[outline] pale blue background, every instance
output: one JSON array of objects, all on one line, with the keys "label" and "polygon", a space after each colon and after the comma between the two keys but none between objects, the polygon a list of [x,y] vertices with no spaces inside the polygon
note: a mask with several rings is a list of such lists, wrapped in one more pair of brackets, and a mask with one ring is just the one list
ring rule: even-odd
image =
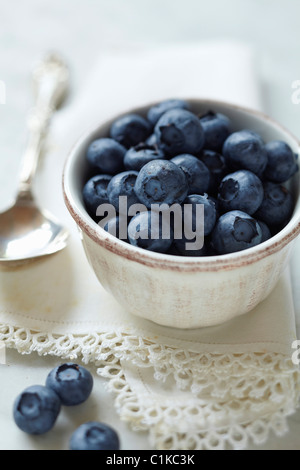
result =
[{"label": "pale blue background", "polygon": [[[139,48],[162,44],[212,39],[235,39],[253,45],[257,51],[258,67],[266,112],[286,126],[300,138],[300,105],[292,104],[292,82],[300,78],[300,2],[295,0],[75,0],[25,0],[0,1],[0,79],[5,81],[7,89],[7,105],[0,105],[0,209],[14,196],[15,181],[24,143],[24,121],[32,100],[29,90],[29,75],[32,62],[46,50],[53,49],[61,51],[72,66],[74,93],[80,87],[99,53],[117,49]],[[128,430],[125,424],[120,423],[112,405],[112,397],[105,392],[102,380],[96,380],[94,399],[78,413],[71,411],[62,419],[59,429],[48,437],[33,439],[19,433],[11,419],[11,404],[14,397],[27,385],[44,380],[46,372],[58,361],[50,358],[22,357],[13,351],[7,351],[7,365],[0,365],[0,449],[67,448],[68,434],[76,423],[97,415],[120,430],[123,449],[137,449],[150,448],[146,436],[134,434]],[[300,420],[299,413],[291,419],[291,432],[282,439],[272,438],[264,448],[300,449]]]}]

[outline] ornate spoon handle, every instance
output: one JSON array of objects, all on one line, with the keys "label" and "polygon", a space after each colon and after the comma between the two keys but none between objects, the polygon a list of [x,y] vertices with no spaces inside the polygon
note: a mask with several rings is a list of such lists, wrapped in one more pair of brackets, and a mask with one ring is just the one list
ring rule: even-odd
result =
[{"label": "ornate spoon handle", "polygon": [[20,174],[18,193],[18,198],[31,198],[31,187],[36,171],[38,162],[51,117],[55,111],[60,105],[67,94],[69,82],[69,72],[67,66],[61,58],[54,54],[49,54],[40,62],[37,65],[33,71],[33,80],[36,99],[36,105],[29,114],[27,123],[29,133],[27,146],[25,151]]}]

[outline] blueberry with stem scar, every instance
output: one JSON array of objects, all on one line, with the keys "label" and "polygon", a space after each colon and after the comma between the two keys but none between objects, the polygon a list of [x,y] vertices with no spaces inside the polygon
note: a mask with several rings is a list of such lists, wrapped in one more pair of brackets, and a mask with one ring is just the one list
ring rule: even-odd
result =
[{"label": "blueberry with stem scar", "polygon": [[262,242],[262,231],[258,222],[245,212],[234,210],[236,211],[231,211],[224,214],[219,218],[213,231],[211,240],[212,248],[220,255],[241,251],[257,245]]},{"label": "blueberry with stem scar", "polygon": [[141,203],[150,209],[152,204],[165,204],[182,203],[188,193],[188,183],[184,173],[174,162],[167,160],[154,160],[143,166],[137,176],[134,190],[136,195]]},{"label": "blueberry with stem scar", "polygon": [[71,363],[65,363],[51,370],[46,379],[46,387],[54,391],[59,397],[63,406],[72,406],[81,404],[90,396],[93,386],[93,378],[90,372],[85,368],[77,364]]},{"label": "blueberry with stem scar", "polygon": [[13,410],[13,414],[15,422],[20,429],[26,433],[36,435],[43,434],[51,430],[53,427],[59,414],[61,407],[61,401],[58,395],[53,390],[41,385],[34,385],[25,389],[15,400]]},{"label": "blueberry with stem scar", "polygon": [[224,177],[221,182],[219,188],[218,200],[221,208],[225,213],[231,210],[240,210],[252,215],[258,210],[263,200],[264,194],[262,182],[255,174],[247,170],[239,170]]},{"label": "blueberry with stem scar", "polygon": [[195,155],[201,151],[204,145],[204,131],[198,118],[192,112],[182,109],[173,109],[162,115],[155,127],[155,133],[158,147],[167,155],[174,156],[185,153]]}]

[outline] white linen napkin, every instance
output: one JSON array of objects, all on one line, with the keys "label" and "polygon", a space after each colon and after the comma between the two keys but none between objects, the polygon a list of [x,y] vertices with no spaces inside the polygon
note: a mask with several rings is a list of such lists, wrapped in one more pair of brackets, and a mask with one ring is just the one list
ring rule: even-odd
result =
[{"label": "white linen napkin", "polygon": [[272,431],[281,436],[287,429],[287,418],[298,406],[300,380],[298,368],[292,361],[292,343],[296,338],[295,319],[289,270],[285,272],[272,294],[249,314],[241,316],[221,326],[183,331],[160,326],[129,314],[100,286],[85,257],[75,224],[64,206],[61,189],[61,174],[66,155],[74,142],[90,125],[134,106],[169,97],[200,97],[227,101],[255,108],[261,108],[253,51],[246,46],[232,43],[209,43],[198,45],[179,46],[129,54],[118,53],[100,58],[82,90],[54,120],[48,146],[48,153],[41,166],[36,188],[40,202],[64,221],[71,231],[70,245],[64,251],[47,259],[17,270],[0,271],[0,338],[6,346],[15,348],[21,353],[37,352],[95,364],[99,374],[108,378],[108,386],[116,398],[115,403],[121,419],[126,421],[136,430],[147,430],[154,449],[209,449],[246,448],[250,438],[256,443],[264,443]]}]

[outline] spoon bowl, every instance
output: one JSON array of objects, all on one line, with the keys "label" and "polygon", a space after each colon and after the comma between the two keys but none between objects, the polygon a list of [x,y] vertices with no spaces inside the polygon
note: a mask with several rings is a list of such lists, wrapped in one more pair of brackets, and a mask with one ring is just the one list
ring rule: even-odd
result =
[{"label": "spoon bowl", "polygon": [[7,264],[17,264],[52,254],[61,250],[66,247],[68,236],[68,232],[51,214],[44,210],[39,209],[32,200],[27,201],[17,200],[16,204],[6,211],[0,214],[0,263]]}]

